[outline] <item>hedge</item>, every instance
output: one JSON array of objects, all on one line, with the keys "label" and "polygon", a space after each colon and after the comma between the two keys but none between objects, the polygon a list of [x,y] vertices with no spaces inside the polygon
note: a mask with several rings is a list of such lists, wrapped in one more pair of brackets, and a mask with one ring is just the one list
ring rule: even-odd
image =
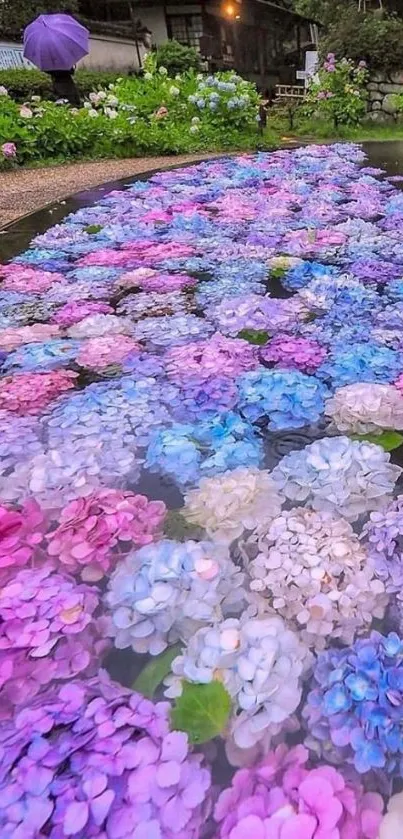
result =
[{"label": "hedge", "polygon": [[[37,70],[19,69],[10,69],[6,70],[0,70],[0,86],[4,86],[14,100],[21,102],[28,101],[32,95],[38,95],[45,99],[50,97],[52,92],[52,82],[48,75]],[[107,72],[84,70],[78,70],[75,76],[75,80],[82,96],[87,96],[92,91],[107,87],[110,83],[114,83],[116,79],[125,75],[121,72]]]}]

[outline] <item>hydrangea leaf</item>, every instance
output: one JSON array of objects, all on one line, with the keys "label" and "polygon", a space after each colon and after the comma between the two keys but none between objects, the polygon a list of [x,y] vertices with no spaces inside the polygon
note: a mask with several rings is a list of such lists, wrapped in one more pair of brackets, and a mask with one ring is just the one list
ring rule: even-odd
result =
[{"label": "hydrangea leaf", "polygon": [[186,520],[180,510],[169,510],[166,515],[164,527],[164,536],[167,538],[182,542],[190,539],[194,539],[198,541],[202,540],[206,535],[204,529]]},{"label": "hydrangea leaf", "polygon": [[221,682],[213,681],[208,684],[194,684],[184,681],[182,685],[182,693],[171,712],[171,725],[174,730],[182,730],[188,734],[189,742],[196,744],[204,743],[219,735],[226,726],[231,709],[231,698]]},{"label": "hydrangea leaf", "polygon": [[153,658],[147,663],[138,676],[131,688],[148,698],[152,699],[158,687],[170,671],[172,662],[181,652],[181,645],[177,644],[169,648],[159,655]]},{"label": "hydrangea leaf", "polygon": [[365,435],[351,435],[351,439],[363,442],[365,441],[379,445],[386,451],[388,452],[400,447],[403,442],[403,435],[400,434],[394,431],[386,431],[379,435],[370,433]]},{"label": "hydrangea leaf", "polygon": [[263,330],[244,329],[238,333],[237,337],[245,340],[250,343],[258,345],[262,345],[266,344],[269,339],[269,333]]},{"label": "hydrangea leaf", "polygon": [[102,225],[96,224],[92,224],[84,228],[84,232],[91,235],[99,233],[102,229]]}]

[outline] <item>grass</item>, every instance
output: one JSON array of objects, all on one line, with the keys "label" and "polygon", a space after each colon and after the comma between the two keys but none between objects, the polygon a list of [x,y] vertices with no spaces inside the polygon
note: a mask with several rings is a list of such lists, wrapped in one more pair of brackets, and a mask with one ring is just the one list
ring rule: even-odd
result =
[{"label": "grass", "polygon": [[269,115],[268,124],[264,135],[265,145],[282,145],[288,141],[296,142],[301,141],[308,141],[312,142],[324,140],[329,141],[336,141],[345,140],[354,142],[377,141],[403,141],[403,121],[382,125],[370,123],[364,123],[357,126],[342,125],[336,129],[332,122],[319,121],[297,120],[295,126],[291,129],[287,120],[275,117],[271,120]]}]

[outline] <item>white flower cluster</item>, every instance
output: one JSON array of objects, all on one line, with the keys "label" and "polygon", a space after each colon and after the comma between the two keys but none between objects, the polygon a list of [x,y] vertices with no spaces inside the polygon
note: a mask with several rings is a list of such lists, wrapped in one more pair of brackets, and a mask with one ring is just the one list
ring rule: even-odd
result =
[{"label": "white flower cluster", "polygon": [[265,527],[281,512],[282,501],[268,471],[260,470],[255,467],[240,467],[210,478],[203,478],[197,488],[189,491],[185,497],[185,505],[182,511],[187,520],[204,528],[209,535],[220,541],[231,542],[246,530],[254,530],[258,525]]},{"label": "white flower cluster", "polygon": [[379,433],[386,429],[403,429],[403,394],[391,384],[361,383],[355,383],[337,389],[332,397],[327,400],[325,406],[325,412],[332,420],[337,429],[343,432],[362,434],[371,433]]},{"label": "white flower cluster", "polygon": [[403,792],[400,792],[393,795],[389,800],[387,804],[387,811],[382,820],[379,831],[379,839],[397,839],[401,836],[403,821]]},{"label": "white flower cluster", "polygon": [[107,314],[98,313],[93,315],[90,315],[72,326],[66,331],[69,338],[91,338],[114,334],[130,334],[133,330],[133,324],[129,319]]},{"label": "white flower cluster", "polygon": [[400,467],[390,463],[390,455],[379,446],[370,443],[351,440],[344,436],[323,438],[318,440],[299,451],[293,451],[282,459],[274,469],[271,474],[281,493],[293,502],[309,504],[315,509],[338,513],[350,521],[355,521],[361,514],[382,508],[391,496],[396,482],[402,471]]},{"label": "white flower cluster", "polygon": [[271,734],[275,736],[297,708],[301,698],[303,676],[312,659],[308,649],[280,617],[249,618],[245,615],[240,619],[234,618],[225,620],[210,628],[203,628],[196,632],[188,643],[184,653],[173,661],[172,670],[174,676],[167,679],[168,687],[166,691],[168,696],[180,695],[182,679],[198,683],[208,683],[216,679],[221,680],[234,702],[230,728],[230,738],[239,749],[249,750]]},{"label": "white flower cluster", "polygon": [[169,645],[181,639],[185,641],[203,625],[213,623],[228,614],[239,614],[244,606],[244,576],[232,562],[225,547],[208,541],[196,543],[190,540],[182,544],[165,538],[158,543],[146,546],[130,554],[120,562],[111,577],[105,599],[112,616],[112,631],[117,649],[131,648],[136,652],[157,655]]},{"label": "white flower cluster", "polygon": [[374,572],[367,562],[367,555],[351,526],[346,520],[327,512],[318,512],[305,508],[296,508],[281,514],[266,528],[260,527],[241,546],[248,556],[255,556],[247,567],[251,577],[250,588],[267,598],[268,606],[290,623],[307,645],[320,651],[328,645],[330,636],[347,644],[353,643],[356,634],[369,628],[374,617],[382,618],[388,601],[383,583],[374,576]]}]

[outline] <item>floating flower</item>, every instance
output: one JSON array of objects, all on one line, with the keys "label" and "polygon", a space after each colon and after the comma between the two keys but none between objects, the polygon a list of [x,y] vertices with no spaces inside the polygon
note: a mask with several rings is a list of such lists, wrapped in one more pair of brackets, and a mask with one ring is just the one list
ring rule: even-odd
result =
[{"label": "floating flower", "polygon": [[61,370],[44,373],[24,373],[6,377],[0,380],[0,409],[5,409],[21,415],[34,414],[40,414],[47,405],[62,393],[74,387],[77,374],[71,371],[65,371]]},{"label": "floating flower", "polygon": [[159,317],[173,315],[184,312],[189,312],[194,307],[189,298],[179,291],[162,293],[152,292],[142,292],[126,296],[118,305],[117,310],[117,314],[138,320],[146,316]]},{"label": "floating flower", "polygon": [[114,315],[97,313],[89,315],[82,320],[68,328],[67,334],[71,338],[91,338],[100,337],[108,335],[126,334],[130,334],[132,330],[132,324],[128,319],[120,318]]},{"label": "floating flower", "polygon": [[1,734],[7,757],[4,763],[5,776],[0,783],[0,793],[3,804],[0,819],[1,835],[8,839],[19,834],[44,835],[43,830],[66,837],[73,835],[78,838],[117,836],[126,839],[142,834],[163,839],[199,839],[211,808],[211,776],[202,755],[190,753],[186,733],[169,731],[169,706],[165,703],[156,704],[110,680],[102,670],[96,678],[72,681],[67,685],[57,685],[30,703],[15,715],[15,728],[3,722]]},{"label": "floating flower", "polygon": [[30,326],[20,327],[12,327],[4,329],[0,331],[0,348],[7,351],[11,351],[24,344],[29,344],[37,342],[41,343],[59,336],[60,330],[58,326],[50,324],[43,324],[37,323]]},{"label": "floating flower", "polygon": [[307,742],[314,750],[334,763],[353,764],[357,772],[364,774],[372,770],[381,770],[389,776],[402,776],[401,743],[403,728],[403,710],[400,702],[403,661],[403,643],[395,632],[385,636],[373,631],[369,638],[356,640],[352,646],[341,649],[330,648],[319,655],[314,671],[313,689],[308,695],[303,713],[309,734]]},{"label": "floating flower", "polygon": [[4,571],[6,571],[27,565],[33,558],[38,547],[42,543],[45,526],[43,513],[36,502],[31,499],[25,503],[20,510],[0,506],[0,579]]},{"label": "floating flower", "polygon": [[47,534],[48,548],[48,556],[54,557],[72,573],[79,573],[84,581],[94,582],[100,580],[113,566],[121,555],[137,547],[149,544],[160,537],[166,511],[165,504],[159,501],[150,501],[144,496],[112,489],[101,488],[85,498],[79,498],[69,503],[58,515],[58,528]]},{"label": "floating flower", "polygon": [[80,342],[64,338],[56,338],[40,343],[38,342],[21,346],[9,354],[3,365],[4,372],[11,373],[22,371],[36,371],[55,370],[67,366],[76,359],[80,349]]},{"label": "floating flower", "polygon": [[314,373],[324,360],[328,352],[321,345],[313,340],[306,338],[298,338],[284,334],[278,334],[264,347],[260,350],[260,357],[263,362],[276,363],[284,367],[298,370],[308,373]]},{"label": "floating flower", "polygon": [[137,652],[157,655],[177,639],[186,640],[201,626],[212,623],[226,614],[241,611],[243,602],[243,576],[230,559],[227,549],[214,543],[189,541],[181,543],[165,539],[156,544],[148,546],[130,554],[117,565],[109,580],[105,602],[111,614],[115,644],[120,649],[131,648]]},{"label": "floating flower", "polygon": [[[54,679],[70,679],[80,673],[90,675],[96,672],[102,654],[107,647],[105,620],[98,617],[99,607],[99,596],[95,588],[77,584],[72,577],[55,573],[49,564],[37,569],[22,569],[4,585],[0,592],[0,670],[2,674],[0,696],[1,716],[8,715],[11,706],[22,704]],[[39,661],[38,676],[35,671]]]},{"label": "floating flower", "polygon": [[298,428],[315,423],[319,420],[324,410],[324,400],[327,394],[327,389],[313,376],[308,376],[299,372],[274,370],[259,369],[245,374],[239,379],[239,410],[252,422],[267,418],[269,428],[273,430],[283,430],[289,428]]},{"label": "floating flower", "polygon": [[197,281],[194,277],[184,274],[176,274],[162,273],[150,268],[140,268],[133,271],[125,273],[119,278],[118,283],[119,287],[130,288],[138,287],[146,291],[160,294],[167,293],[171,293],[193,287]]},{"label": "floating flower", "polygon": [[338,388],[334,395],[326,401],[325,412],[332,420],[338,431],[358,434],[379,433],[386,429],[403,429],[403,396],[395,386],[387,384],[360,383]]},{"label": "floating flower", "polygon": [[380,509],[385,503],[385,497],[391,496],[396,482],[402,471],[400,467],[390,463],[390,455],[380,447],[366,442],[353,441],[345,436],[317,440],[300,451],[295,451],[285,456],[273,470],[272,476],[281,494],[293,502],[310,503],[315,510],[334,512],[343,516],[350,521],[356,520],[362,513]]},{"label": "floating flower", "polygon": [[[72,301],[61,307],[52,318],[53,322],[63,327],[69,327],[81,321],[94,314],[100,313],[105,314],[111,314],[113,311],[112,307],[105,303],[92,301],[86,301],[80,302]],[[74,291],[75,294],[75,286]]]},{"label": "floating flower", "polygon": [[198,487],[188,492],[185,497],[185,505],[182,512],[187,520],[204,528],[208,535],[218,540],[231,542],[246,530],[253,530],[257,527],[268,526],[276,515],[280,513],[282,502],[268,472],[252,467],[246,468],[241,467],[210,478],[202,478]]},{"label": "floating flower", "polygon": [[378,578],[385,584],[386,591],[397,594],[398,601],[402,600],[403,572],[403,553],[401,549],[401,534],[403,534],[403,496],[400,495],[388,505],[377,511],[370,514],[369,521],[364,525],[362,537],[367,548],[370,561]]},{"label": "floating flower", "polygon": [[387,806],[387,811],[382,820],[379,830],[379,839],[394,839],[398,836],[398,832],[403,821],[403,793],[397,793],[389,799]]},{"label": "floating flower", "polygon": [[63,274],[44,271],[12,263],[10,265],[0,267],[0,274],[6,275],[2,283],[1,288],[6,290],[20,292],[27,294],[38,294],[48,291],[54,283],[63,282]]},{"label": "floating flower", "polygon": [[331,352],[328,358],[316,372],[317,376],[331,383],[334,388],[340,387],[357,382],[376,382],[380,383],[393,382],[401,372],[403,367],[403,354],[389,348],[367,343],[354,343],[346,348],[343,346]]},{"label": "floating flower", "polygon": [[[309,753],[302,745],[289,749],[281,744],[275,751],[271,751],[254,767],[237,771],[234,776],[230,787],[221,792],[214,811],[214,816],[219,825],[219,839],[247,839],[251,837],[275,836],[293,839],[332,839],[377,839],[383,811],[383,801],[381,795],[365,793],[360,783],[347,781],[340,772],[328,765],[322,765],[312,768],[307,767]],[[380,833],[381,839],[389,839],[389,835]],[[397,834],[390,834],[390,839],[394,839]]]},{"label": "floating flower", "polygon": [[110,365],[123,363],[131,353],[139,353],[140,347],[138,343],[128,336],[118,334],[116,335],[106,335],[103,337],[90,338],[82,345],[80,350],[76,356],[76,362],[81,366],[96,370],[103,370]]},{"label": "floating flower", "polygon": [[246,566],[251,578],[250,589],[262,595],[267,606],[280,615],[296,630],[306,645],[322,650],[332,639],[340,639],[344,644],[352,643],[357,633],[363,633],[369,628],[374,617],[382,618],[388,601],[383,583],[376,578],[373,568],[369,565],[367,555],[348,521],[328,512],[317,512],[304,508],[297,508],[282,513],[268,524],[258,523],[253,533],[241,544],[248,561]]},{"label": "floating flower", "polygon": [[190,376],[195,376],[200,379],[215,376],[224,376],[230,378],[235,378],[243,372],[253,369],[258,366],[257,349],[243,339],[230,339],[223,336],[219,333],[215,333],[211,338],[195,343],[190,342],[183,346],[176,346],[166,352],[164,360],[168,377],[177,383],[186,382]]},{"label": "floating flower", "polygon": [[239,749],[250,749],[267,735],[275,735],[298,707],[302,694],[302,679],[310,660],[308,650],[279,617],[254,618],[229,618],[216,623],[210,627],[203,627],[193,634],[181,655],[174,659],[172,666],[173,677],[168,678],[167,696],[181,695],[181,679],[206,684],[217,678],[221,681],[233,700],[234,707],[230,725],[230,737]]}]

